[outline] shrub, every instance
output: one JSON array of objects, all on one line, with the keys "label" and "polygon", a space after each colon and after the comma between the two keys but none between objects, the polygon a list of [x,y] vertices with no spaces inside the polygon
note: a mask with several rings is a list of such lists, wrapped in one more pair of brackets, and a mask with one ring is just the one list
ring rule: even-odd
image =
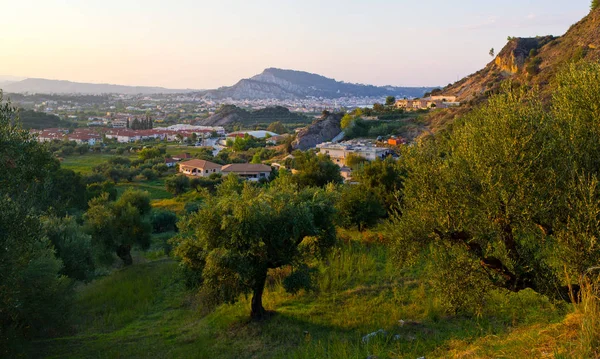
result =
[{"label": "shrub", "polygon": [[176,225],[177,221],[177,217],[175,213],[171,211],[165,210],[154,210],[151,215],[150,220],[154,233],[160,233],[172,231],[176,231],[177,229]]}]

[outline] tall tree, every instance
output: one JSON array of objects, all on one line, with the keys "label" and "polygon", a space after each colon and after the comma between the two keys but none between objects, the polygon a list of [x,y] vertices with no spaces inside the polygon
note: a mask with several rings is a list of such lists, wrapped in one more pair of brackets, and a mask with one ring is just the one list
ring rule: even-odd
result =
[{"label": "tall tree", "polygon": [[251,318],[262,319],[265,315],[262,299],[269,269],[292,265],[299,270],[306,267],[306,262],[312,255],[325,253],[335,242],[336,234],[333,222],[334,208],[331,200],[325,191],[313,189],[296,191],[293,186],[264,189],[246,185],[240,193],[233,191],[225,192],[219,197],[211,197],[196,214],[191,215],[183,227],[187,234],[180,239],[175,251],[188,269],[198,275],[202,288],[221,301],[230,302],[237,301],[241,293],[252,293],[251,306]]},{"label": "tall tree", "polygon": [[151,227],[148,216],[151,209],[149,198],[147,193],[131,190],[126,192],[115,202],[110,202],[106,193],[90,201],[90,207],[84,216],[85,226],[95,245],[103,249],[103,259],[107,262],[111,262],[115,253],[127,266],[133,263],[131,253],[132,246],[136,245],[146,250],[150,244]]}]

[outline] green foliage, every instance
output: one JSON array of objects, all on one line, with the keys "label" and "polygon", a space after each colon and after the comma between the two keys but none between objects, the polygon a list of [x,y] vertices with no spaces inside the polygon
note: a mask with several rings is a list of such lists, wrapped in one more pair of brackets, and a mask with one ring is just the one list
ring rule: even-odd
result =
[{"label": "green foliage", "polygon": [[220,197],[211,198],[197,213],[191,215],[183,225],[182,231],[187,234],[179,238],[175,252],[189,270],[201,274],[202,286],[216,301],[235,302],[241,293],[253,293],[251,314],[253,318],[262,318],[265,313],[262,303],[262,299],[268,270],[288,265],[300,266],[304,261],[301,248],[306,236],[312,236],[311,245],[317,248],[318,253],[324,253],[335,241],[335,228],[332,223],[334,212],[331,200],[322,190],[307,189],[302,191],[295,191],[293,187],[266,189],[245,185],[241,193],[230,191]]},{"label": "green foliage", "polygon": [[355,119],[355,117],[348,113],[344,115],[341,120],[341,127],[342,129],[346,129],[350,126],[351,126],[353,122]]},{"label": "green foliage", "polygon": [[283,134],[288,132],[287,130],[280,121],[276,121],[269,124],[269,125],[266,130],[272,132],[279,134]]},{"label": "green foliage", "polygon": [[73,127],[74,124],[70,122],[62,120],[58,116],[39,111],[20,109],[18,115],[22,124],[23,128],[32,129],[58,128]]},{"label": "green foliage", "polygon": [[[69,312],[69,303],[71,295],[69,280],[59,274],[62,269],[62,262],[54,256],[54,250],[51,243],[45,235],[39,216],[10,199],[2,192],[0,199],[0,269],[0,300],[2,307],[0,314],[0,328],[4,334],[11,329],[22,335],[35,335],[46,334],[54,329],[58,329],[64,324]],[[5,348],[7,338],[3,334],[0,338],[0,344]]]},{"label": "green foliage", "polygon": [[596,9],[600,6],[600,0],[592,0],[592,1],[590,6],[592,11]]},{"label": "green foliage", "polygon": [[346,158],[345,163],[346,165],[354,170],[360,169],[359,168],[368,161],[365,158],[359,155],[352,153],[350,153]]},{"label": "green foliage", "polygon": [[[235,151],[245,151],[254,148],[261,147],[265,147],[266,144],[264,140],[258,139],[246,134],[243,138],[239,137],[236,137],[231,145],[232,149]],[[228,144],[229,147],[229,141]]]},{"label": "green foliage", "polygon": [[377,159],[374,161],[366,162],[353,173],[353,178],[363,186],[377,195],[380,200],[388,211],[392,211],[400,205],[403,187],[403,183],[407,174],[404,164],[389,157],[383,160]]},{"label": "green foliage", "polygon": [[154,158],[161,157],[162,155],[161,151],[158,148],[154,147],[148,147],[150,148],[145,148],[138,152],[138,157],[143,160],[153,159]]},{"label": "green foliage", "polygon": [[294,167],[298,172],[293,178],[296,183],[302,188],[307,187],[322,187],[330,183],[339,184],[343,182],[343,178],[341,176],[339,166],[332,162],[327,155],[317,154],[309,151],[303,152],[297,150],[294,154]]},{"label": "green foliage", "polygon": [[167,191],[175,195],[179,195],[187,191],[190,187],[190,181],[188,177],[184,175],[177,175],[170,177],[165,180],[165,187]]},{"label": "green foliage", "polygon": [[0,333],[0,356],[13,356],[6,352],[14,338],[13,334],[17,337],[46,334],[60,328],[69,314],[71,292],[70,281],[60,274],[63,265],[61,261],[55,257],[53,245],[44,234],[40,218],[41,212],[54,204],[50,200],[51,195],[45,192],[45,186],[52,187],[48,178],[57,168],[57,161],[23,129],[15,119],[15,111],[10,105],[2,102],[0,93],[0,171]]},{"label": "green foliage", "polygon": [[116,202],[109,202],[106,193],[90,201],[88,210],[84,215],[86,231],[91,235],[94,245],[102,249],[102,255],[101,259],[108,263],[112,262],[113,254],[116,253],[123,261],[125,265],[133,264],[130,252],[132,246],[137,245],[143,249],[147,249],[150,244],[150,233],[152,229],[147,217],[151,209],[147,193],[128,189]]},{"label": "green foliage", "polygon": [[62,261],[64,265],[60,273],[72,278],[79,280],[88,280],[92,278],[95,270],[94,253],[91,237],[85,233],[72,217],[56,218],[58,217],[47,217],[42,220],[43,226],[43,231],[50,241],[56,250],[56,254]]},{"label": "green foliage", "polygon": [[402,261],[413,261],[429,248],[450,248],[440,259],[433,270],[448,268],[447,272],[458,271],[450,262],[471,270],[461,270],[461,282],[455,286],[447,282],[449,275],[440,275],[439,289],[456,291],[446,295],[447,305],[456,308],[467,305],[470,298],[483,296],[458,293],[468,279],[476,289],[486,291],[493,286],[518,291],[529,288],[550,297],[567,299],[567,287],[600,259],[600,255],[594,244],[600,234],[597,219],[600,212],[600,195],[597,178],[600,165],[600,149],[597,139],[600,133],[597,114],[600,109],[600,65],[593,63],[571,64],[559,74],[551,113],[544,109],[535,92],[526,93],[506,87],[503,94],[492,97],[487,105],[475,110],[462,122],[456,125],[449,137],[429,140],[407,150],[404,157],[409,173],[405,188],[402,207],[391,228],[390,238],[396,238],[398,253]]},{"label": "green foliage", "polygon": [[394,106],[396,102],[396,98],[393,96],[387,96],[385,101],[385,105],[389,107]]},{"label": "green foliage", "polygon": [[166,210],[153,210],[150,217],[150,221],[154,233],[162,233],[177,230],[177,216],[174,212]]},{"label": "green foliage", "polygon": [[386,210],[380,198],[372,191],[363,184],[357,185],[345,185],[341,188],[339,197],[335,205],[341,225],[348,228],[355,227],[361,232],[366,228],[374,226],[382,218],[387,214]]},{"label": "green foliage", "polygon": [[219,185],[221,184],[222,180],[221,174],[214,173],[207,177],[195,177],[190,180],[190,187],[200,193],[202,189],[207,189],[210,193],[214,193]]}]

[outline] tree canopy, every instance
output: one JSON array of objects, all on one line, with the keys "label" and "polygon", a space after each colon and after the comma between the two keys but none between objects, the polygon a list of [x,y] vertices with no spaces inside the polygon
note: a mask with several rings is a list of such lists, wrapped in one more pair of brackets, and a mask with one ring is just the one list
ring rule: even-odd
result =
[{"label": "tree canopy", "polygon": [[280,186],[270,189],[259,188],[246,184],[240,192],[233,190],[221,192],[221,196],[211,198],[181,226],[187,234],[179,239],[175,252],[182,260],[187,269],[196,274],[200,285],[218,301],[235,302],[241,293],[252,293],[251,318],[262,319],[265,314],[262,298],[268,270],[285,266],[291,266],[297,269],[305,268],[305,261],[312,256],[323,253],[334,244],[336,236],[333,221],[334,209],[330,196],[323,190],[316,189],[294,190],[295,186]]}]

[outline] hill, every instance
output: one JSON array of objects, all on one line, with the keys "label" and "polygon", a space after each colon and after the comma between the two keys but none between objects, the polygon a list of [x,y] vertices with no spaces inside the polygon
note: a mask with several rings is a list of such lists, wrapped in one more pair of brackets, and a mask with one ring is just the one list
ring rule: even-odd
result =
[{"label": "hill", "polygon": [[31,110],[21,109],[19,112],[19,118],[21,122],[23,127],[29,129],[43,129],[47,128],[70,127],[73,125],[71,122],[63,120],[55,115],[49,114],[42,112],[38,112]]},{"label": "hill", "polygon": [[61,94],[104,94],[109,93],[132,94],[147,94],[170,93],[177,93],[188,92],[191,90],[170,89],[159,87],[131,86],[108,84],[82,83],[60,80],[53,80],[37,78],[29,78],[25,80],[2,84],[2,88],[4,92],[13,93],[38,93]]},{"label": "hill", "polygon": [[278,121],[284,124],[292,124],[305,123],[310,120],[301,114],[291,112],[287,108],[280,106],[269,107],[253,111],[248,111],[233,105],[224,105],[213,115],[203,120],[199,121],[198,125],[213,126],[217,126],[238,125],[244,127],[250,127],[258,125],[266,125]]},{"label": "hill", "polygon": [[463,102],[460,107],[434,111],[423,118],[423,122],[434,132],[444,128],[449,124],[498,91],[502,83],[508,80],[512,81],[514,86],[525,86],[529,88],[538,88],[541,92],[543,98],[549,100],[555,85],[553,81],[555,75],[562,67],[573,61],[588,60],[596,61],[600,59],[600,8],[591,11],[586,17],[573,25],[563,36],[540,36],[533,38],[509,38],[508,42],[495,58],[482,69],[442,89],[443,94],[457,96],[457,101]]},{"label": "hill", "polygon": [[507,44],[485,68],[443,89],[444,93],[456,95],[459,101],[481,100],[494,91],[502,80],[508,79],[531,86],[539,86],[542,92],[549,93],[552,87],[552,80],[557,71],[567,63],[584,59],[591,60],[600,60],[600,8],[592,11],[580,21],[572,26],[562,37],[546,36],[531,38],[510,38]]},{"label": "hill", "polygon": [[235,99],[297,99],[315,97],[331,98],[350,97],[382,97],[390,95],[400,97],[419,97],[432,88],[424,87],[406,87],[380,86],[346,83],[319,75],[302,71],[268,68],[261,73],[248,79],[242,79],[235,85],[205,92],[203,96],[207,98],[216,99],[230,98]]}]

